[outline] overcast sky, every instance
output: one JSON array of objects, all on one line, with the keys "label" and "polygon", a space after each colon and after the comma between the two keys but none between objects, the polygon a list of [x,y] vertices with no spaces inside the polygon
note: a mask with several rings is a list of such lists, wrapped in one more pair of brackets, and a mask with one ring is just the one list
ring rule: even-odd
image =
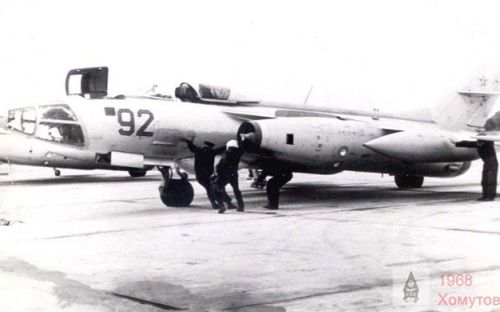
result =
[{"label": "overcast sky", "polygon": [[110,91],[115,94],[144,92],[153,84],[159,84],[171,92],[176,84],[187,80],[229,86],[250,97],[302,102],[312,84],[314,89],[309,101],[320,104],[344,107],[377,108],[382,110],[401,109],[433,105],[444,95],[454,92],[458,82],[469,79],[476,69],[500,70],[500,1],[401,1],[233,1],[107,1],[97,0],[69,1],[65,0],[23,1],[0,0],[0,106],[17,105],[35,99],[43,102],[63,97],[65,73],[73,67],[110,66]]}]

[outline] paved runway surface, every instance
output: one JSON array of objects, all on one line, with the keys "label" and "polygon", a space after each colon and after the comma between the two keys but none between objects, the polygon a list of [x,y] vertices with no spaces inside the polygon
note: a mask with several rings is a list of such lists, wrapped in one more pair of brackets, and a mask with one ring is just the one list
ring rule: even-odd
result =
[{"label": "paved runway surface", "polygon": [[[0,175],[0,217],[14,222],[8,226],[0,226],[0,311],[163,311],[168,310],[197,311],[494,311],[500,308],[495,298],[500,292],[500,202],[483,203],[474,201],[480,194],[478,162],[465,176],[449,179],[428,179],[420,190],[403,191],[396,188],[391,177],[372,174],[346,173],[330,176],[297,175],[282,192],[282,209],[275,212],[259,208],[266,203],[264,191],[251,189],[243,175],[240,179],[247,208],[245,213],[230,211],[222,216],[211,210],[200,186],[195,183],[195,201],[190,209],[165,208],[158,197],[159,174],[154,172],[143,178],[131,178],[120,172],[62,170],[62,177],[54,177],[51,170],[42,168],[11,167],[11,175]],[[405,284],[411,271],[418,286],[418,302],[404,302]],[[484,302],[464,305],[457,305],[457,298],[482,297]]]}]

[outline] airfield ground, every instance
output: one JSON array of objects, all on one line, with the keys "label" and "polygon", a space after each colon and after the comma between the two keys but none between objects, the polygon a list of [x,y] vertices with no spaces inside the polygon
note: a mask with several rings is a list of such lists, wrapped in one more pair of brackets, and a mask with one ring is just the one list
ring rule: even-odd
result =
[{"label": "airfield ground", "polygon": [[[212,311],[500,311],[500,260],[500,199],[496,202],[482,203],[475,200],[480,194],[480,163],[476,163],[466,175],[450,179],[427,179],[422,189],[404,191],[396,189],[392,177],[358,173],[343,173],[332,176],[297,175],[282,192],[282,209],[275,212],[259,208],[266,203],[264,191],[251,189],[244,175],[239,178],[247,208],[245,213],[229,212],[221,216],[210,208],[201,187],[195,183],[195,199],[192,207],[185,209],[165,208],[158,197],[159,173],[154,172],[143,178],[134,179],[122,172],[62,170],[62,177],[54,177],[50,169],[12,166],[10,175],[0,175],[0,217],[12,221],[10,226],[0,226],[0,311],[163,311],[167,310]],[[411,296],[404,302],[405,284],[411,271],[418,286],[418,303]],[[483,297],[480,305],[477,298],[472,308],[460,298],[467,297]]]}]

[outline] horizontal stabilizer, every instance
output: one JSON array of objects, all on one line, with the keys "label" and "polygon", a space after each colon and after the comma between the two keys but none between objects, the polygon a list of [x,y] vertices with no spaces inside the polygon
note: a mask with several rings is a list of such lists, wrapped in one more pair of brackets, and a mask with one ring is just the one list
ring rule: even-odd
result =
[{"label": "horizontal stabilizer", "polygon": [[500,94],[500,92],[496,91],[497,92],[491,92],[473,91],[460,91],[458,92],[460,95],[471,96],[476,96],[480,97],[485,96],[499,96]]}]

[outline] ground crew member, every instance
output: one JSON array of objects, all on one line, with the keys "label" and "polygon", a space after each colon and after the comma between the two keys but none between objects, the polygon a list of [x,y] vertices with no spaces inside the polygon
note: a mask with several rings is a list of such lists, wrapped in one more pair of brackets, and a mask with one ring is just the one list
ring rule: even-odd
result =
[{"label": "ground crew member", "polygon": [[215,183],[215,189],[214,191],[216,200],[219,206],[220,206],[219,213],[225,213],[224,200],[225,187],[228,183],[232,186],[237,202],[237,211],[244,212],[244,205],[238,182],[238,170],[239,162],[244,151],[238,148],[237,140],[230,140],[226,145],[226,149],[219,162],[216,166],[216,173],[217,177]]},{"label": "ground crew member", "polygon": [[[481,182],[482,188],[482,197],[477,200],[483,201],[493,201],[496,196],[497,177],[498,169],[498,163],[494,146],[494,142],[490,141],[479,140],[476,142],[470,142],[464,141],[455,143],[457,147],[471,147],[476,148],[479,155],[483,162],[482,178]],[[495,130],[495,122],[489,118],[485,125],[485,131]]]},{"label": "ground crew member", "polygon": [[214,145],[213,143],[208,141],[204,142],[205,146],[203,147],[197,147],[193,142],[193,140],[185,140],[187,144],[190,151],[194,153],[194,166],[196,179],[206,190],[209,199],[214,209],[220,208],[216,201],[214,196],[211,190],[210,182],[210,178],[214,171],[214,164],[215,156],[221,153],[225,150],[225,147],[223,146],[217,149],[213,149]]},{"label": "ground crew member", "polygon": [[483,165],[482,178],[481,182],[483,193],[482,197],[478,200],[489,201],[493,201],[496,196],[497,179],[498,169],[498,163],[494,146],[494,142],[490,141],[478,141],[478,153],[483,161]]},{"label": "ground crew member", "polygon": [[[272,210],[279,209],[279,192],[281,187],[291,180],[293,176],[292,172],[282,165],[278,165],[268,164],[262,171],[259,176],[256,182],[258,184],[266,183],[266,193],[268,200],[268,204],[263,207]],[[268,175],[273,177],[265,183],[265,179]]]}]

